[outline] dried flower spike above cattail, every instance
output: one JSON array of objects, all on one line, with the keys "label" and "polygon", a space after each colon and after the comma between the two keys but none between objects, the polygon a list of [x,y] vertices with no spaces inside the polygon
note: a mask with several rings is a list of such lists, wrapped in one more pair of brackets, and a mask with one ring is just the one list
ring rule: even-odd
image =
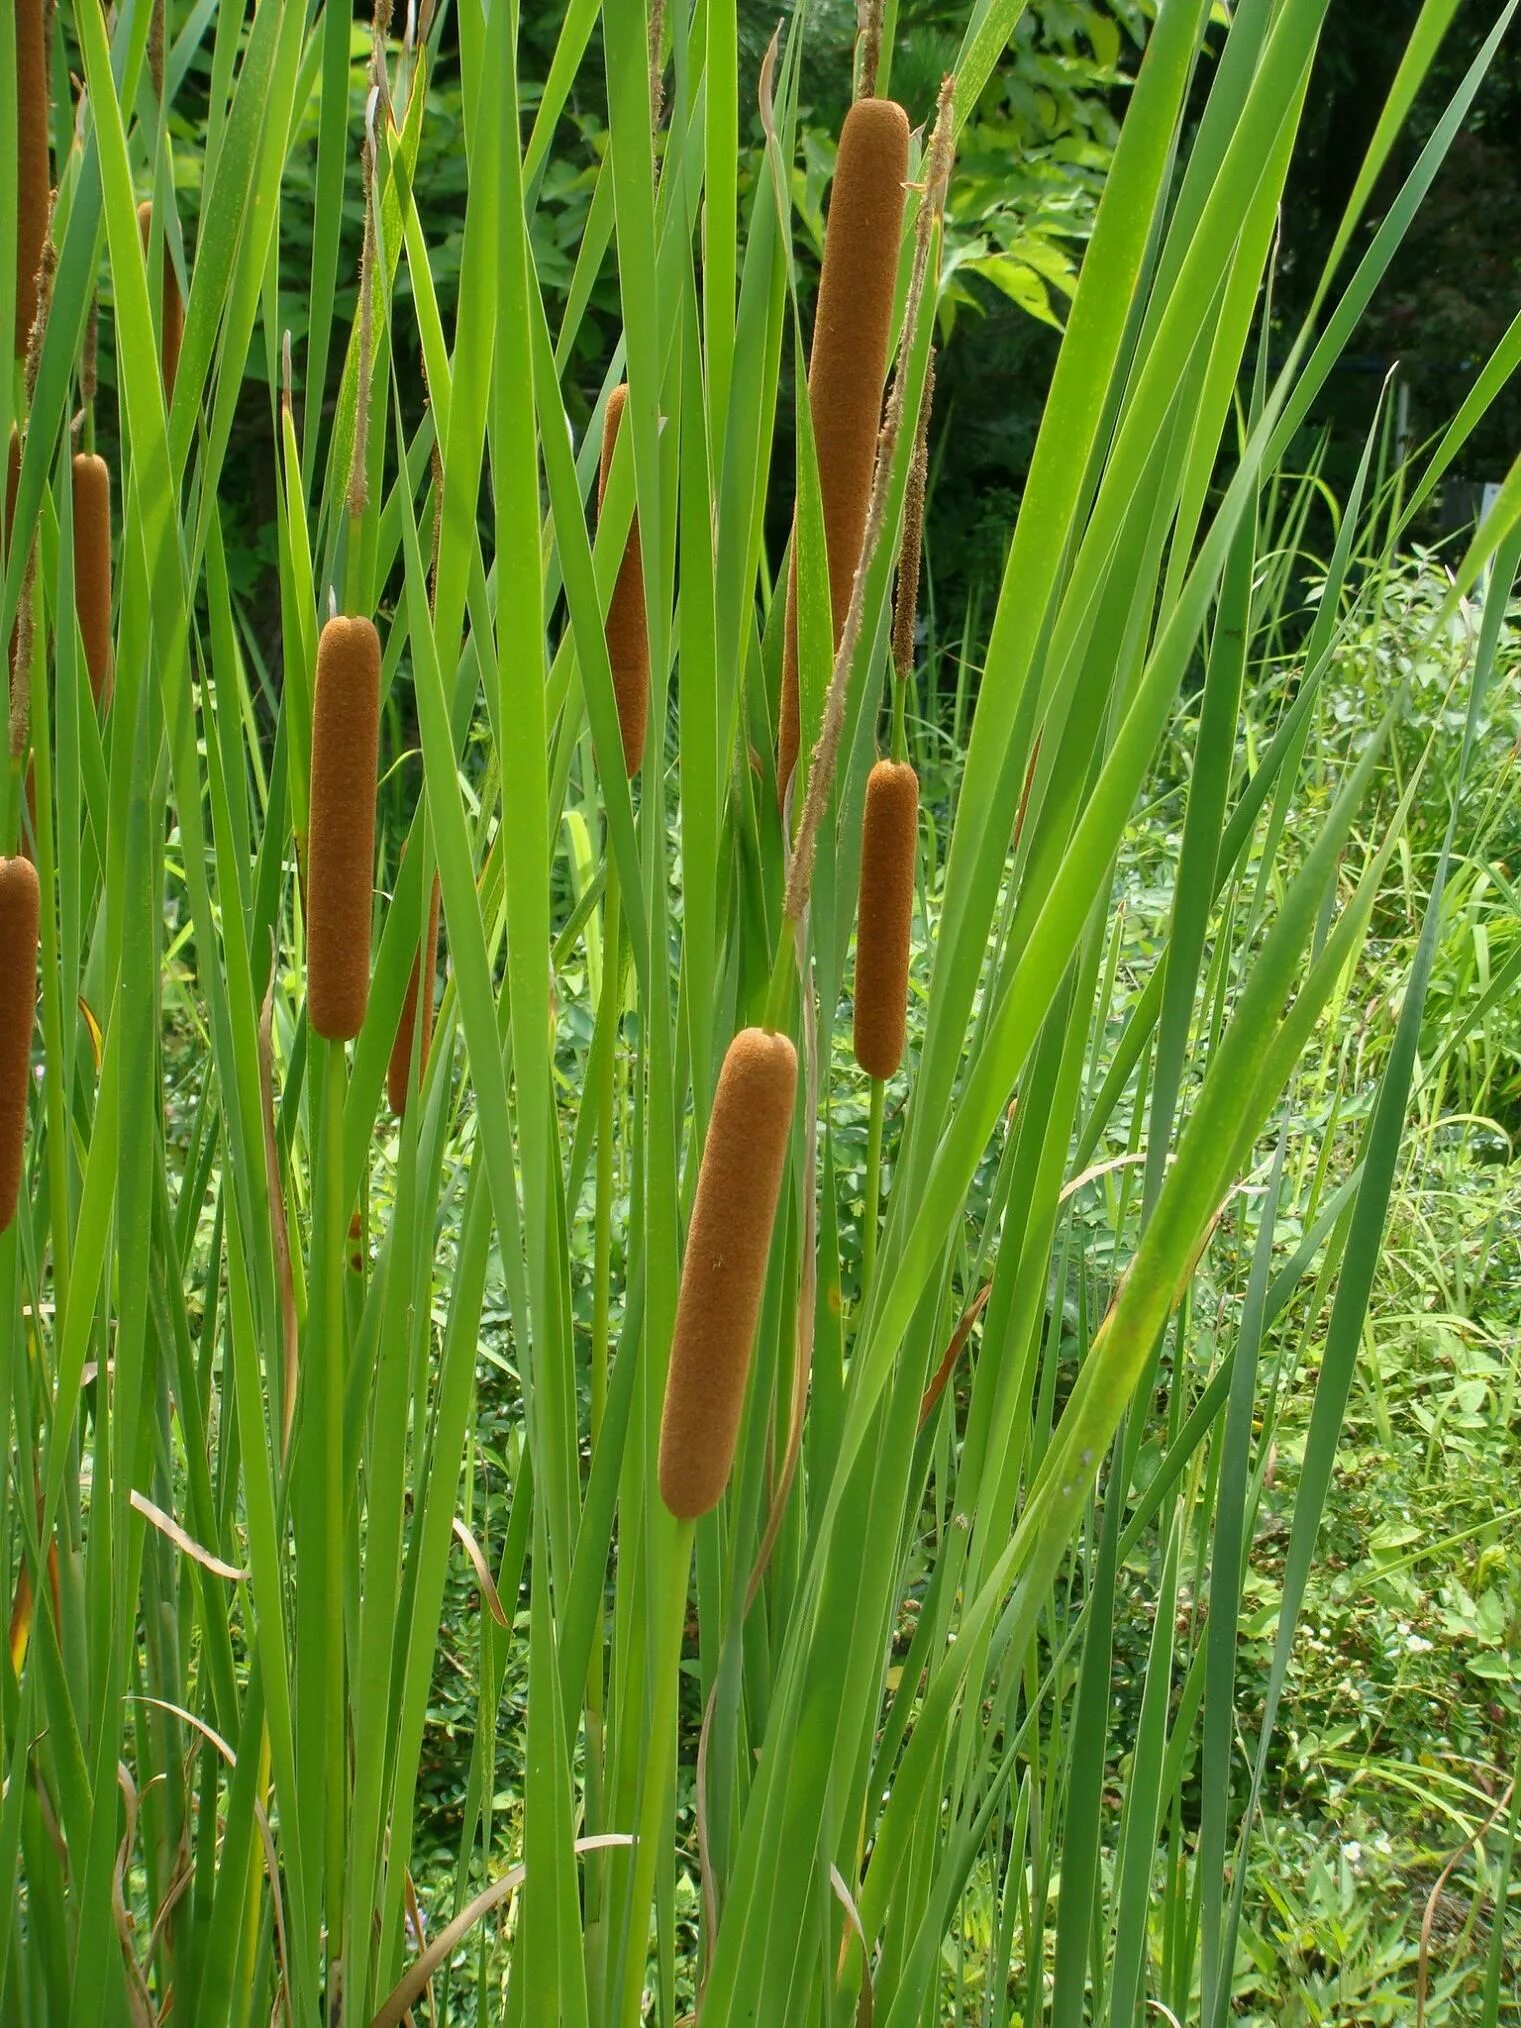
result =
[{"label": "dried flower spike above cattail", "polygon": [[16,95],[16,285],[13,351],[17,359],[26,357],[38,301],[37,280],[48,230],[50,189],[48,74],[44,0],[15,0],[13,21]]}]

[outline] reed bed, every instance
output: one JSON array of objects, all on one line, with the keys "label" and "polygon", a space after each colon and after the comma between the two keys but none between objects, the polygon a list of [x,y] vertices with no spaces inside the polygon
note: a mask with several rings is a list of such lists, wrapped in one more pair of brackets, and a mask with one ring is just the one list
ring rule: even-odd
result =
[{"label": "reed bed", "polygon": [[[358,40],[348,11],[232,5],[60,10],[54,296],[15,392],[0,627],[21,640],[31,718],[0,784],[0,1583],[14,1606],[0,1695],[0,2028],[73,2024],[807,2024],[1226,2022],[1261,1965],[1263,1813],[1293,1714],[1295,1650],[1371,1329],[1409,1105],[1521,975],[1506,954],[1468,994],[1427,995],[1450,869],[1498,859],[1498,801],[1468,795],[1486,697],[1515,678],[1505,601],[1521,557],[1521,478],[1465,538],[1411,666],[1443,672],[1444,726],[1388,763],[1402,708],[1348,714],[1328,694],[1347,641],[1385,625],[1401,546],[1521,355],[1507,336],[1448,432],[1402,467],[1382,408],[1319,556],[1302,432],[1506,39],[1504,19],[1406,156],[1395,147],[1440,40],[1427,9],[1385,103],[1303,333],[1265,317],[1276,228],[1313,83],[1321,2],[1151,9],[999,583],[957,656],[937,604],[929,474],[955,468],[947,362],[955,147],[1022,12],[1015,0],[954,11],[939,105],[912,80],[895,15],[868,11],[813,290],[803,222],[804,23],[757,63],[731,9],[567,8],[552,61],[515,49],[513,9],[381,8]],[[1476,1919],[1448,1970],[1476,2028],[1497,2028],[1513,1878],[1500,1815],[1453,1788]],[[575,119],[606,104],[569,281],[535,260]],[[46,285],[48,132],[21,91],[17,261]],[[427,173],[447,140],[466,211],[444,254]],[[229,462],[255,438],[269,525],[250,543]],[[1413,850],[1442,763],[1452,827]],[[636,503],[619,553],[590,533],[611,499]],[[187,323],[168,246],[184,232],[197,277]],[[25,4],[16,43],[34,75],[43,13]],[[776,440],[799,387],[797,460]]]}]

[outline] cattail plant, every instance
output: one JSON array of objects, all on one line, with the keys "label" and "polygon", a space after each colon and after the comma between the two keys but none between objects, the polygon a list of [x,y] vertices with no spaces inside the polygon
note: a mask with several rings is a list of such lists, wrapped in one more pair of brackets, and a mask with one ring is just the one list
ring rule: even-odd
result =
[{"label": "cattail plant", "polygon": [[441,887],[439,877],[434,873],[425,932],[413,964],[388,1067],[387,1091],[391,1108],[398,1116],[403,1115],[411,1087],[413,1042],[420,1018],[422,1029],[418,1046],[418,1076],[426,1069],[433,1022],[433,997],[441,907]]},{"label": "cattail plant", "polygon": [[[618,710],[625,768],[631,780],[639,771],[644,753],[649,701],[649,653],[638,514],[633,517],[607,613],[606,638]],[[598,505],[600,513],[627,398],[627,384],[620,384],[610,394],[605,410],[599,474]]]},{"label": "cattail plant", "polygon": [[48,228],[50,193],[48,76],[44,0],[14,0],[14,32],[17,136],[16,213],[16,290],[13,352],[16,358],[25,358],[37,307],[37,278]]},{"label": "cattail plant", "polygon": [[683,1263],[660,1437],[659,1482],[663,1500],[677,1519],[695,1519],[716,1505],[728,1480],[739,1426],[791,1124],[797,1075],[797,1053],[788,1036],[751,1027],[738,1032],[729,1046],[720,1074],[701,1163]]},{"label": "cattail plant", "polygon": [[[902,107],[886,99],[861,99],[852,106],[842,126],[827,225],[808,377],[810,409],[817,450],[835,642],[838,646],[867,521],[890,336],[908,157],[908,118]],[[778,790],[784,797],[796,763],[800,738],[795,548],[786,609],[778,750]]]},{"label": "cattail plant", "polygon": [[[172,400],[183,336],[184,310],[167,231],[163,235],[160,349],[162,378],[166,404]],[[145,199],[138,207],[138,223],[145,259],[149,253],[153,220],[153,202]]]},{"label": "cattail plant", "polygon": [[72,460],[72,490],[74,533],[75,605],[92,694],[98,708],[109,704],[113,687],[113,655],[111,625],[111,483],[109,466],[100,454],[80,452]]},{"label": "cattail plant", "polygon": [[11,1227],[19,1202],[37,984],[37,963],[40,896],[36,870],[28,859],[17,857],[0,860],[0,1233]]},{"label": "cattail plant", "polygon": [[859,893],[853,1028],[854,1053],[859,1064],[874,1080],[892,1078],[901,1061],[905,1043],[910,937],[915,871],[919,784],[912,765],[888,759],[877,762],[868,776],[863,825]]},{"label": "cattail plant", "polygon": [[859,888],[853,1028],[854,1053],[861,1068],[876,1081],[892,1077],[901,1062],[905,1043],[911,924],[915,871],[919,787],[917,773],[904,756],[904,698],[912,667],[927,471],[927,430],[933,391],[933,356],[931,352],[922,398],[906,497],[893,626],[893,757],[876,762],[868,778],[864,808]]},{"label": "cattail plant", "polygon": [[379,729],[380,642],[369,619],[334,616],[326,622],[319,641],[313,713],[308,852],[308,1009],[312,1029],[327,1040],[352,1039],[363,1025],[370,982],[371,909]]}]

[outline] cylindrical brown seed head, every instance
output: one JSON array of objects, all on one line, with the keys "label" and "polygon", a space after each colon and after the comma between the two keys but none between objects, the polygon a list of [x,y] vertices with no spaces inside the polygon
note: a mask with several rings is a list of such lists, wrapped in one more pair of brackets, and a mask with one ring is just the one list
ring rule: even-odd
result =
[{"label": "cylindrical brown seed head", "polygon": [[50,188],[48,128],[49,95],[43,0],[15,0],[14,21],[17,139],[17,219],[16,298],[13,349],[16,358],[25,358],[37,306],[37,277],[48,227]]},{"label": "cylindrical brown seed head", "polygon": [[660,1437],[659,1482],[663,1500],[677,1519],[697,1518],[717,1503],[728,1480],[740,1421],[789,1137],[797,1077],[797,1053],[788,1037],[747,1027],[729,1045],[720,1076],[701,1163],[683,1265]]},{"label": "cylindrical brown seed head", "polygon": [[325,624],[319,641],[313,713],[308,850],[308,1007],[310,1023],[317,1034],[331,1040],[351,1039],[363,1026],[370,981],[371,915],[379,724],[380,644],[374,625],[366,618],[333,617]]},{"label": "cylindrical brown seed head", "polygon": [[905,1042],[910,942],[917,844],[918,777],[910,764],[879,760],[868,777],[862,835],[854,1005],[854,1051],[861,1068],[874,1078],[885,1079],[894,1075],[902,1059]]},{"label": "cylindrical brown seed head", "polygon": [[[166,405],[172,400],[183,338],[184,310],[167,230],[162,238],[161,369]],[[150,249],[153,218],[151,200],[144,200],[138,207],[138,223],[145,257]],[[153,287],[151,275],[149,279],[150,295]]]},{"label": "cylindrical brown seed head", "polygon": [[79,452],[72,462],[75,595],[76,609],[90,684],[97,708],[109,704],[113,686],[113,655],[111,625],[111,575],[110,470],[103,457]]},{"label": "cylindrical brown seed head", "polygon": [[37,985],[37,957],[40,895],[36,870],[27,858],[0,859],[0,1233],[10,1227],[19,1203]]},{"label": "cylindrical brown seed head", "polygon": [[433,879],[425,934],[412,968],[388,1068],[388,1095],[391,1108],[399,1116],[404,1113],[411,1082],[413,1041],[420,1002],[422,1026],[419,1044],[418,1076],[426,1067],[433,1023],[433,999],[441,905],[441,885],[436,873]]},{"label": "cylindrical brown seed head", "polygon": [[[649,702],[649,653],[639,528],[637,512],[632,519],[607,614],[606,638],[618,709],[625,767],[630,780],[639,772],[644,752]],[[599,475],[598,504],[600,512],[629,390],[622,383],[611,392],[605,410]]]},{"label": "cylindrical brown seed head", "polygon": [[[908,165],[908,118],[893,100],[857,100],[843,122],[829,209],[809,369],[809,399],[819,467],[835,641],[838,645],[864,536],[881,414]],[[789,576],[778,749],[778,785],[783,796],[796,763],[800,736],[797,666],[796,575]]]}]

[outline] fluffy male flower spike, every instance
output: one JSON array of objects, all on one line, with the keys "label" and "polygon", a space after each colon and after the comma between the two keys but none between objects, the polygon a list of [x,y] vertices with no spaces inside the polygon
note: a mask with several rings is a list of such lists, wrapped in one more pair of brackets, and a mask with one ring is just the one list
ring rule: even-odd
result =
[{"label": "fluffy male flower spike", "polygon": [[712,1508],[723,1494],[732,1466],[789,1139],[797,1077],[797,1055],[790,1038],[747,1027],[731,1042],[722,1067],[701,1162],[683,1264],[660,1436],[659,1487],[666,1506],[679,1519],[695,1519]]},{"label": "fluffy male flower spike", "polygon": [[50,169],[48,131],[49,106],[44,0],[14,0],[17,164],[16,187],[16,285],[13,356],[25,359],[38,302],[37,279],[48,229],[50,194]]},{"label": "fluffy male flower spike", "polygon": [[15,1218],[20,1196],[29,1083],[31,1042],[35,1017],[40,896],[36,869],[27,858],[0,859],[0,1233],[8,1229]]},{"label": "fluffy male flower spike", "polygon": [[379,725],[381,652],[377,631],[367,618],[331,617],[319,639],[313,714],[307,877],[308,1008],[311,1027],[329,1041],[352,1039],[363,1025],[369,992],[372,895]]},{"label": "fluffy male flower spike", "polygon": [[[619,717],[624,763],[630,780],[640,771],[644,750],[649,706],[649,653],[638,514],[633,517],[608,610],[605,631]],[[598,507],[600,513],[627,399],[627,385],[622,383],[611,392],[605,410],[599,474]]]},{"label": "fluffy male flower spike", "polygon": [[[808,378],[809,401],[818,458],[835,644],[837,648],[865,532],[882,406],[907,178],[909,127],[905,109],[891,100],[871,98],[855,102],[843,122],[829,207]],[[783,798],[797,762],[800,738],[795,558],[788,584],[778,746],[778,788]]]},{"label": "fluffy male flower spike", "polygon": [[905,1046],[910,942],[917,840],[918,778],[911,765],[883,759],[874,766],[868,778],[863,825],[859,891],[853,1033],[855,1055],[862,1069],[874,1078],[889,1079],[899,1067]]},{"label": "fluffy male flower spike", "polygon": [[82,452],[75,455],[72,463],[75,605],[91,689],[97,708],[109,703],[114,681],[111,623],[111,483],[109,467],[102,456]]}]

